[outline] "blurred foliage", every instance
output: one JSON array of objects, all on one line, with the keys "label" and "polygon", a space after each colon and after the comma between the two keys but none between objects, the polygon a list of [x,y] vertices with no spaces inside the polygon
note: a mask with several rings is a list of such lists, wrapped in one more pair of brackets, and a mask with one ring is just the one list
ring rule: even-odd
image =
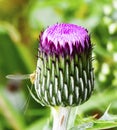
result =
[{"label": "blurred foliage", "polygon": [[[52,24],[59,22],[64,22],[77,24],[88,28],[92,38],[92,42],[94,45],[94,51],[93,55],[95,60],[94,59],[95,81],[95,89],[93,95],[88,102],[80,106],[79,107],[79,114],[83,117],[90,115],[91,116],[97,114],[97,118],[101,117],[109,104],[111,103],[110,113],[117,114],[117,49],[117,0],[79,0],[81,1],[73,0],[70,1],[66,0],[9,0],[0,0],[0,130],[32,130],[43,129],[43,125],[45,130],[49,130],[51,125],[51,119],[49,119],[50,111],[48,108],[42,107],[31,98],[26,85],[31,86],[31,84],[28,80],[24,81],[19,85],[16,84],[15,87],[21,86],[16,91],[12,91],[12,89],[9,89],[9,85],[7,79],[4,77],[9,74],[24,74],[31,73],[35,70],[37,58],[36,57],[38,50],[38,37],[41,30]],[[47,121],[50,120],[50,122]]]}]

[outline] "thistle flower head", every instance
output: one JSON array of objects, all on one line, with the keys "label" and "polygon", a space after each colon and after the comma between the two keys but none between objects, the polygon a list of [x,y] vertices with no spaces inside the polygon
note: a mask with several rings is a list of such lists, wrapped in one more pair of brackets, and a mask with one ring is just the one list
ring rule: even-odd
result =
[{"label": "thistle flower head", "polygon": [[92,45],[90,39],[90,37],[87,30],[80,26],[69,24],[62,23],[60,24],[56,24],[47,28],[44,32],[41,33],[40,38],[39,49],[37,67],[36,72],[35,89],[40,103],[47,106],[74,106],[79,105],[88,100],[93,90],[94,84],[94,77],[92,63]]},{"label": "thistle flower head", "polygon": [[41,34],[40,39],[40,45],[41,51],[45,52],[47,55],[52,54],[52,55],[54,54],[58,56],[59,55],[65,56],[66,55],[71,55],[71,56],[77,53],[78,54],[79,54],[86,50],[90,47],[90,38],[87,30],[84,28],[83,27],[72,24],[60,23],[62,24],[56,24],[49,27]]}]

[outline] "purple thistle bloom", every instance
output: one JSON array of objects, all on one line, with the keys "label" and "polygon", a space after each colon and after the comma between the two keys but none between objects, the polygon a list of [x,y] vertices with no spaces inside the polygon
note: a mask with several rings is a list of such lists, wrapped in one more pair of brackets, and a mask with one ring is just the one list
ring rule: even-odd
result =
[{"label": "purple thistle bloom", "polygon": [[42,105],[51,106],[75,106],[79,105],[83,103],[89,99],[92,93],[94,86],[94,76],[92,64],[92,46],[88,32],[86,29],[80,26],[75,25],[71,24],[61,23],[60,24],[56,24],[47,28],[45,31],[40,34],[40,40],[38,58],[36,73],[35,88],[36,91],[39,99],[39,101]]},{"label": "purple thistle bloom", "polygon": [[71,56],[75,54],[79,54],[83,52],[91,47],[90,37],[87,30],[84,28],[80,26],[74,25],[75,24],[59,23],[61,24],[56,24],[48,27],[45,31],[41,33],[40,38],[40,51],[41,51],[48,55],[48,54],[53,55],[54,53],[57,57],[59,55],[66,56],[64,55],[69,55]]}]

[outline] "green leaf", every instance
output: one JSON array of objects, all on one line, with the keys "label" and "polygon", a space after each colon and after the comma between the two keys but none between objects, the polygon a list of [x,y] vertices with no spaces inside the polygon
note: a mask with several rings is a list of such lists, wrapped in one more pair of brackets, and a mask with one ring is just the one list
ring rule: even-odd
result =
[{"label": "green leaf", "polygon": [[97,119],[96,119],[93,117],[84,118],[79,116],[78,115],[76,119],[76,123],[75,126],[76,124],[78,125],[74,127],[69,130],[99,130],[112,128],[117,127],[117,115],[112,115],[108,113],[108,111],[110,107],[110,105],[109,105],[104,114],[101,118]]},{"label": "green leaf", "polygon": [[110,108],[111,104],[110,104],[104,113],[99,119],[99,120],[106,121],[115,121],[116,120],[117,122],[117,115],[112,115],[108,113],[108,112]]},{"label": "green leaf", "polygon": [[[71,130],[96,130],[107,129],[117,127],[117,122],[113,121],[98,120],[92,118],[92,120],[90,117],[88,118],[85,119],[85,118],[81,121],[82,123],[70,129]],[[88,119],[88,123],[87,121]],[[83,123],[84,122],[86,123]]]},{"label": "green leaf", "polygon": [[111,121],[102,121],[104,120],[100,121],[102,120],[98,120],[94,122],[93,127],[94,128],[90,128],[87,130],[93,130],[106,129],[117,127],[117,122]]}]

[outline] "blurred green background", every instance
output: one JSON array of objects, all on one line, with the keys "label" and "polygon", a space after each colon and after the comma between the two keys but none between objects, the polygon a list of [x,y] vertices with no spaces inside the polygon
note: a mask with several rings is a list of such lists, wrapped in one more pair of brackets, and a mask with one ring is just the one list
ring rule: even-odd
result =
[{"label": "blurred green background", "polygon": [[27,86],[31,87],[30,80],[26,80],[17,82],[13,81],[9,81],[4,77],[9,74],[29,74],[33,72],[36,67],[38,48],[38,37],[41,30],[52,24],[61,22],[72,23],[76,24],[81,25],[88,29],[92,39],[92,43],[94,44],[94,49],[93,56],[95,60],[93,61],[95,73],[95,89],[93,94],[89,101],[79,107],[79,114],[81,114],[85,117],[90,116],[97,114],[98,119],[105,111],[109,104],[111,105],[109,112],[117,115],[117,0],[52,0],[0,0],[0,130],[42,130],[43,126],[46,130],[47,126],[51,120],[49,108],[43,107],[34,101],[29,93]]}]

